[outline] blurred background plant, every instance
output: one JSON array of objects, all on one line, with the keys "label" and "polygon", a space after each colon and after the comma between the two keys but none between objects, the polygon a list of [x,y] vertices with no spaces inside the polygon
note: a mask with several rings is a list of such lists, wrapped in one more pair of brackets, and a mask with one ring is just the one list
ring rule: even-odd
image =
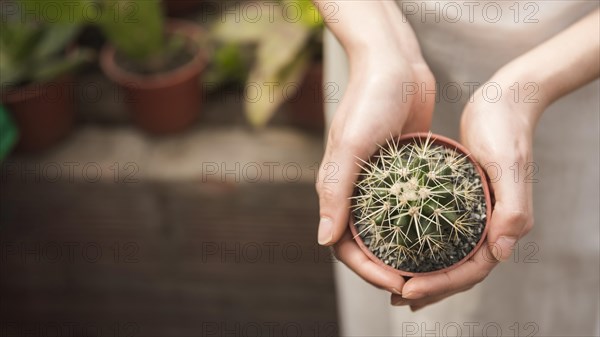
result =
[{"label": "blurred background plant", "polygon": [[[186,38],[177,32],[167,30],[167,22],[164,12],[163,3],[159,0],[103,0],[101,9],[106,13],[101,16],[102,20],[97,23],[109,43],[117,49],[116,61],[129,70],[143,74],[153,74],[172,70],[191,60],[194,56],[188,49]],[[204,40],[198,39],[196,43],[201,46]],[[122,20],[114,20],[113,18],[121,16]]]},{"label": "blurred background plant", "polygon": [[[294,10],[271,10],[265,2],[256,2],[257,12],[269,13],[273,15],[258,15],[256,20],[220,20],[211,27],[211,35],[215,42],[216,48],[212,62],[203,80],[215,89],[225,85],[239,85],[245,87],[244,111],[249,122],[252,126],[260,128],[266,125],[280,106],[288,99],[296,95],[307,71],[313,62],[319,62],[322,52],[322,33],[324,24],[321,16],[310,0],[280,0],[282,8],[294,8]],[[237,7],[238,11],[243,7]]]},{"label": "blurred background plant", "polygon": [[[0,97],[10,116],[3,119],[3,130],[12,130],[8,120],[14,120],[16,126],[19,130],[17,148],[29,151],[36,151],[49,148],[70,133],[74,124],[75,116],[75,109],[69,83],[71,76],[79,66],[92,60],[95,54],[91,49],[79,47],[74,43],[82,28],[79,22],[69,21],[57,23],[50,23],[43,20],[29,19],[25,14],[34,1],[22,0],[11,4],[21,4],[13,10],[8,10],[2,13],[0,24]],[[3,138],[2,151],[10,148]]]},{"label": "blurred background plant", "polygon": [[74,48],[68,49],[80,31],[81,25],[72,23],[60,24],[50,24],[42,22],[26,22],[17,19],[13,20],[3,15],[0,25],[0,78],[3,89],[48,81],[74,70],[79,66],[93,59],[93,53],[88,49]]},{"label": "blurred background plant", "polygon": [[[205,39],[197,42],[206,53],[211,55],[208,67],[202,75],[203,95],[218,92],[224,88],[233,87],[243,90],[243,113],[251,126],[258,128],[266,126],[283,104],[289,100],[293,106],[290,111],[293,120],[303,119],[309,122],[295,124],[318,124],[317,130],[322,131],[322,104],[321,65],[323,19],[310,0],[278,0],[279,4],[273,11],[273,4],[257,1],[232,1],[215,3],[218,8],[209,27],[209,44]],[[193,57],[186,48],[188,44],[185,37],[175,33],[167,33],[167,20],[163,11],[181,3],[179,2],[154,0],[54,0],[51,7],[70,15],[61,15],[50,22],[2,22],[0,64],[2,72],[2,83],[23,83],[39,81],[70,71],[91,58],[93,54],[86,48],[76,48],[75,40],[84,27],[84,33],[97,30],[101,40],[115,46],[115,62],[125,70],[140,74],[155,74],[172,70],[186,63]],[[45,0],[14,0],[25,13],[37,13],[36,18],[45,18]],[[187,13],[188,19],[202,11],[202,1],[184,1],[185,6],[197,10]],[[259,9],[261,16],[239,20],[229,19],[243,16],[250,7]],[[228,14],[219,14],[225,7]],[[238,11],[234,17],[230,8]],[[64,52],[68,45],[70,49],[68,55]],[[92,46],[98,49],[102,42]]]},{"label": "blurred background plant", "polygon": [[[154,134],[178,133],[192,126],[201,110],[201,93],[198,80],[206,62],[203,42],[206,38],[204,31],[194,23],[170,20],[166,18],[163,1],[157,0],[56,0],[51,3],[70,14],[51,20],[59,26],[68,22],[94,27],[101,32],[105,40],[104,47],[100,54],[100,63],[106,76],[116,83],[126,96],[128,113],[140,128]],[[48,10],[44,1],[21,0],[26,12],[36,13],[43,18]]]},{"label": "blurred background plant", "polygon": [[[46,254],[26,253],[40,263],[22,262],[18,253],[2,259],[0,275],[0,330],[19,337],[30,331],[46,331],[49,316],[58,326],[55,335],[95,336],[100,335],[181,336],[239,334],[258,326],[280,336],[292,329],[307,334],[336,336],[336,312],[330,251],[315,246],[318,205],[314,197],[314,173],[322,154],[322,133],[301,131],[290,119],[293,104],[283,104],[282,84],[318,83],[316,89],[323,90],[318,75],[311,81],[302,80],[319,64],[322,23],[309,1],[270,1],[273,11],[262,9],[261,20],[253,20],[252,12],[258,2],[239,0],[0,0],[0,16],[11,12],[29,28],[40,29],[38,39],[20,37],[31,52],[23,51],[4,27],[0,50],[4,69],[23,74],[52,63],[35,56],[38,49],[53,47],[57,61],[65,61],[75,52],[98,51],[98,60],[41,85],[25,86],[22,97],[2,102],[7,114],[0,109],[0,158],[10,151],[16,139],[33,138],[30,148],[17,145],[0,163],[0,242],[23,243],[23,247],[45,247],[47,243],[101,247],[100,261],[46,260]],[[170,29],[183,21],[196,27],[212,43],[189,48],[204,50],[215,72],[181,76],[206,58],[198,57],[174,71],[182,44]],[[202,97],[203,106],[188,110],[199,119],[190,119],[189,128],[175,130],[167,136],[157,137],[135,119],[135,110],[148,117],[153,109],[161,113],[155,125],[165,127],[177,120],[176,107],[192,97]],[[207,243],[215,242],[229,252],[232,246],[242,249],[240,262],[224,261],[203,251]],[[256,107],[245,108],[254,95],[243,90],[261,87],[263,96],[268,94],[267,81],[279,81],[274,102],[251,100]],[[257,245],[270,249],[272,243],[282,244],[272,258],[249,261],[244,251]],[[121,83],[103,67],[105,50],[112,50],[108,58],[126,81]],[[55,37],[60,30],[63,42],[43,47],[46,34]],[[190,87],[179,95],[173,87],[183,76]],[[288,248],[309,252],[288,263]],[[10,75],[10,81],[35,84],[31,76]],[[248,129],[247,113],[255,124],[270,125],[258,132]],[[150,89],[148,95],[127,95],[131,82],[134,89]],[[206,164],[220,163],[219,173],[212,174]],[[199,85],[211,81],[216,85],[211,92]],[[184,47],[192,47],[196,38],[186,38]],[[254,164],[259,164],[258,180],[253,179]],[[28,66],[12,66],[30,59]],[[169,77],[166,87],[156,84]],[[237,21],[230,9],[237,8]],[[163,13],[178,13],[177,19]],[[276,118],[270,118],[281,105]]]},{"label": "blurred background plant", "polygon": [[[53,0],[52,5],[57,7],[57,11],[70,15],[61,15],[52,20],[54,26],[60,27],[65,25],[78,26],[83,24],[96,26],[101,30],[107,41],[116,47],[123,62],[137,71],[144,73],[158,72],[168,68],[173,59],[177,59],[184,49],[184,38],[177,36],[167,38],[165,31],[165,18],[163,12],[163,3],[159,0]],[[44,18],[46,9],[45,0],[20,0],[20,5],[25,13],[37,13],[37,17]],[[94,15],[89,14],[91,8],[93,8]]]},{"label": "blurred background plant", "polygon": [[199,79],[206,65],[208,53],[205,42],[207,35],[204,29],[195,22],[187,20],[166,19],[162,2],[158,0],[140,0],[114,1],[104,2],[105,10],[112,12],[104,16],[110,19],[124,11],[130,14],[126,8],[133,8],[132,17],[120,19],[116,22],[111,19],[101,21],[99,25],[108,41],[101,53],[100,62],[102,69],[106,75],[123,89],[128,99],[128,108],[135,123],[146,132],[156,135],[174,134],[189,129],[197,119],[201,112],[203,99]]}]

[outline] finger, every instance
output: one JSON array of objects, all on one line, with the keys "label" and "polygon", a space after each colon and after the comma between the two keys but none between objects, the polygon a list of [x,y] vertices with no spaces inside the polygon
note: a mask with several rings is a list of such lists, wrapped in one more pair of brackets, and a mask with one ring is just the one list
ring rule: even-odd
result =
[{"label": "finger", "polygon": [[402,290],[402,297],[406,299],[421,299],[429,296],[433,297],[451,293],[479,283],[487,276],[498,262],[491,253],[488,246],[483,245],[468,261],[454,269],[447,272],[430,275],[420,276],[412,278],[406,282]]},{"label": "finger", "polygon": [[[378,144],[383,144],[388,136],[399,136],[399,131],[412,119],[407,131],[424,131],[429,128],[435,95],[430,95],[429,99],[421,102],[413,97],[407,97],[407,102],[401,101],[399,92],[395,92],[393,87],[376,87],[377,91],[366,92],[361,83],[351,81],[335,117],[328,135],[326,151],[319,172],[319,178],[317,182],[317,191],[319,195],[320,213],[321,218],[319,223],[318,242],[323,245],[331,245],[339,240],[348,225],[350,198],[354,188],[353,184],[358,176],[361,167],[357,164],[357,158],[368,159],[377,149]],[[435,80],[424,64],[425,68],[418,71],[428,72],[427,86],[435,89]],[[363,118],[370,115],[372,111],[386,111],[380,118]],[[380,100],[367,99],[364,97],[380,97],[381,90],[392,90]],[[422,87],[416,83],[418,90]],[[418,96],[422,96],[419,90]],[[361,95],[357,96],[358,91]]]},{"label": "finger", "polygon": [[[488,244],[493,255],[498,261],[505,261],[511,256],[514,246],[519,238],[525,234],[533,225],[532,211],[530,202],[531,198],[531,185],[523,182],[519,175],[514,175],[512,170],[499,176],[492,184],[495,195],[496,201],[489,224],[488,233]],[[515,163],[521,167],[524,166],[525,160],[512,162],[507,161],[500,167],[514,167]]]},{"label": "finger", "polygon": [[463,142],[472,149],[474,156],[482,165],[489,177],[496,200],[489,224],[487,241],[493,254],[500,262],[509,258],[517,240],[533,226],[532,208],[531,201],[532,197],[531,184],[525,181],[528,165],[532,165],[531,158],[531,139],[527,135],[530,131],[529,126],[522,126],[518,119],[506,118],[506,110],[492,110],[483,112],[479,111],[467,113],[468,108],[463,115],[461,122],[461,130]]},{"label": "finger", "polygon": [[431,296],[419,299],[413,300],[403,298],[401,295],[392,294],[390,299],[391,305],[396,306],[410,306],[411,310],[415,311],[426,306],[436,303],[446,298],[454,295],[458,293],[466,291],[472,288],[472,286],[468,286],[449,293],[435,296]]},{"label": "finger", "polygon": [[354,156],[348,151],[343,151],[339,150],[332,145],[328,145],[324,159],[320,167],[316,189],[319,196],[320,218],[318,232],[318,243],[326,246],[331,245],[339,240],[348,227],[348,221],[350,206],[350,198],[352,194],[355,180],[361,168],[355,162]]},{"label": "finger", "polygon": [[[374,132],[364,134],[364,123],[359,119],[345,119],[343,115],[344,111],[351,102],[345,104],[340,113],[334,119],[332,128],[329,133],[325,154],[319,172],[316,188],[319,196],[320,218],[318,233],[318,242],[322,245],[331,245],[338,241],[347,229],[350,210],[350,201],[354,188],[354,184],[361,169],[357,158],[367,158],[376,151],[378,144],[382,142]],[[376,125],[375,129],[384,130],[384,125]]]},{"label": "finger", "polygon": [[340,241],[334,247],[334,252],[337,258],[367,282],[396,294],[400,294],[400,291],[404,285],[404,278],[400,275],[385,269],[375,263],[368,258],[356,243],[349,232],[346,232]]}]

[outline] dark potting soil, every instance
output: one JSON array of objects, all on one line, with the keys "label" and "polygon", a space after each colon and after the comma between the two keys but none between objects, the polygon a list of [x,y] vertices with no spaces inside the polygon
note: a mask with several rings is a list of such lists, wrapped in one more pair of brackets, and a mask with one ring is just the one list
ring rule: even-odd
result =
[{"label": "dark potting soil", "polygon": [[[470,253],[478,243],[484,230],[486,223],[486,202],[481,177],[471,162],[468,160],[464,167],[463,175],[461,180],[454,179],[453,183],[456,186],[466,179],[477,186],[476,200],[472,203],[472,207],[469,210],[462,206],[459,210],[461,215],[467,214],[473,225],[467,228],[471,235],[459,235],[458,238],[447,242],[443,250],[437,250],[433,259],[430,255],[424,254],[420,254],[415,259],[406,258],[399,253],[395,254],[386,254],[387,248],[386,243],[382,244],[381,242],[375,245],[374,235],[373,230],[369,229],[366,224],[362,224],[356,225],[357,232],[364,243],[375,256],[387,265],[400,270],[415,273],[422,273],[435,271],[449,267],[460,261]],[[444,234],[449,236],[451,229],[447,227]]]}]

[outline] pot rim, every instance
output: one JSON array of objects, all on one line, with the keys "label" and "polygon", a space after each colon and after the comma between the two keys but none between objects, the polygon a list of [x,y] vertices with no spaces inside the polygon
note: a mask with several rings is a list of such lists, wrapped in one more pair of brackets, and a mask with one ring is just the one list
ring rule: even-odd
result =
[{"label": "pot rim", "polygon": [[[116,49],[113,45],[105,44],[100,53],[100,65],[103,71],[110,79],[124,87],[135,89],[155,89],[174,85],[185,81],[197,75],[203,71],[208,62],[207,52],[200,47],[192,59],[186,63],[172,70],[149,75],[141,74],[129,71],[118,65],[115,59]],[[183,33],[190,40],[194,40],[194,37],[202,35],[207,36],[206,30],[199,25],[189,20],[173,19],[168,19],[166,23],[166,30],[169,32],[176,32]]]},{"label": "pot rim", "polygon": [[465,154],[474,166],[481,178],[486,204],[486,221],[484,229],[478,242],[468,254],[459,261],[445,268],[427,272],[411,272],[394,268],[386,264],[372,253],[363,241],[354,225],[354,217],[351,211],[349,225],[353,238],[360,248],[369,258],[369,259],[385,269],[402,276],[411,277],[431,275],[443,273],[450,271],[465,263],[478,251],[486,239],[493,207],[492,202],[493,192],[489,183],[488,178],[481,166],[472,157],[470,152],[462,145],[456,141],[447,137],[427,132],[416,132],[402,135],[394,138],[401,143],[406,143],[410,142],[414,139],[425,139],[430,136],[432,143],[455,149],[457,151]]}]

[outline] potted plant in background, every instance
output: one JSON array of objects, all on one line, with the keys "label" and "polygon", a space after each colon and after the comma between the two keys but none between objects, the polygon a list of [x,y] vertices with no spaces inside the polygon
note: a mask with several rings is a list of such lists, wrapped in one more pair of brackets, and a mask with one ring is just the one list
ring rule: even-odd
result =
[{"label": "potted plant in background", "polygon": [[493,205],[490,190],[484,171],[468,154],[466,149],[453,140],[437,135],[420,133],[405,135],[397,139],[391,140],[367,161],[363,163],[352,200],[350,229],[357,243],[369,258],[385,268],[406,276],[445,272],[463,263],[472,256],[484,241]]},{"label": "potted plant in background", "polygon": [[[154,134],[167,134],[181,131],[191,126],[198,117],[201,107],[201,92],[198,78],[206,64],[206,54],[202,44],[206,36],[202,28],[193,22],[178,20],[164,20],[160,0],[128,0],[120,1],[112,0],[102,2],[102,10],[107,14],[99,24],[109,42],[103,49],[100,57],[101,67],[107,76],[124,88],[134,121],[143,129]],[[118,16],[120,10],[129,4],[134,5],[136,9],[132,18],[119,20],[110,19]]]},{"label": "potted plant in background", "polygon": [[[281,105],[289,99],[292,104],[292,119],[300,124],[316,127],[322,129],[323,121],[322,69],[321,62],[323,20],[310,0],[282,0],[279,7],[259,2],[254,4],[263,14],[255,20],[221,20],[211,27],[211,33],[217,44],[215,63],[211,69],[209,79],[223,80],[234,68],[249,68],[245,81],[244,106],[247,119],[253,127],[262,127],[266,125]],[[285,6],[296,9],[297,13],[292,17],[287,17],[282,10]],[[247,67],[238,65],[250,59],[251,65]],[[248,53],[253,53],[252,57],[244,56]]]},{"label": "potted plant in background", "polygon": [[19,17],[15,19],[3,16],[0,31],[0,67],[1,99],[12,116],[20,132],[17,149],[28,151],[37,151],[47,149],[66,136],[73,128],[75,113],[75,101],[72,88],[73,79],[69,74],[81,64],[92,59],[93,55],[92,51],[73,47],[73,42],[79,31],[79,24],[51,24],[40,22],[22,22]]}]

